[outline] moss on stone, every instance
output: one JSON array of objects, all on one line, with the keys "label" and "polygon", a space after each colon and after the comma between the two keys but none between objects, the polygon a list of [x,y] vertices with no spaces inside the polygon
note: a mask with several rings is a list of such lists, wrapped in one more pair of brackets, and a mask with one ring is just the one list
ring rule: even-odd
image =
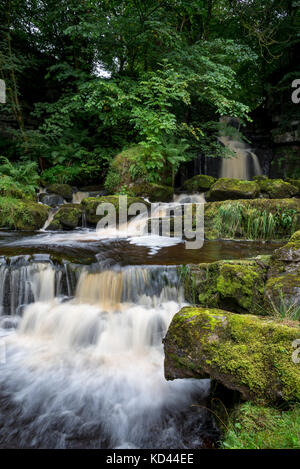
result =
[{"label": "moss on stone", "polygon": [[209,200],[212,201],[237,200],[235,199],[255,199],[259,194],[259,186],[256,181],[252,181],[242,180],[230,178],[220,178],[214,183],[210,189],[209,196]]},{"label": "moss on stone", "polygon": [[229,389],[239,391],[245,399],[264,402],[274,402],[279,400],[290,401],[300,401],[300,367],[292,361],[293,350],[292,342],[300,337],[300,327],[289,327],[273,320],[250,315],[240,315],[216,309],[185,307],[174,316],[164,341],[165,355],[165,375],[167,379],[171,379],[188,377],[205,378],[209,377],[221,383]]},{"label": "moss on stone", "polygon": [[0,228],[13,229],[24,231],[33,231],[42,228],[48,217],[49,207],[30,200],[24,200],[4,197],[0,197]]},{"label": "moss on stone", "polygon": [[46,187],[47,191],[47,192],[59,195],[68,202],[71,202],[72,200],[73,195],[73,191],[71,186],[67,184],[52,184]]},{"label": "moss on stone", "polygon": [[174,192],[173,188],[169,186],[165,186],[157,184],[144,182],[139,184],[138,183],[129,185],[129,190],[135,195],[133,196],[146,198],[150,200],[150,202],[168,202],[172,201]]},{"label": "moss on stone", "polygon": [[184,182],[183,187],[183,189],[189,192],[189,193],[196,192],[205,192],[209,190],[216,181],[216,178],[212,177],[213,176],[201,175],[197,175],[192,178]]},{"label": "moss on stone", "polygon": [[[88,223],[95,226],[98,222],[105,215],[97,215],[96,212],[98,206],[103,203],[110,203],[115,207],[117,219],[119,214],[119,198],[118,194],[113,196],[91,197],[82,200],[81,205],[86,215],[86,219]],[[127,197],[127,208],[130,207],[134,203],[141,203],[149,207],[149,204],[144,200],[140,198],[131,197]],[[116,221],[118,222],[118,218]]]},{"label": "moss on stone", "polygon": [[48,228],[49,230],[62,229],[73,229],[81,225],[82,220],[83,208],[80,204],[66,204],[60,208],[55,215],[53,220]]},{"label": "moss on stone", "polygon": [[257,181],[259,185],[261,193],[265,196],[267,196],[272,199],[276,199],[287,198],[297,195],[299,191],[298,187],[288,182],[281,179],[268,179],[264,178]]}]

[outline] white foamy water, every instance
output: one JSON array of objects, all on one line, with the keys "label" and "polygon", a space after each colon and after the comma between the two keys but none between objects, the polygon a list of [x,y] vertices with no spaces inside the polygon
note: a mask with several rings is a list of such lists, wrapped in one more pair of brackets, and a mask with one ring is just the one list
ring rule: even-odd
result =
[{"label": "white foamy water", "polygon": [[18,447],[68,448],[72,447],[121,448],[191,448],[200,447],[202,443],[201,435],[205,434],[209,417],[204,411],[190,405],[200,403],[208,391],[208,382],[200,380],[176,380],[168,383],[164,378],[162,340],[173,316],[184,303],[182,291],[178,284],[176,268],[154,268],[132,267],[126,269],[95,272],[83,268],[78,281],[74,298],[66,301],[55,296],[54,287],[55,278],[49,269],[41,269],[33,282],[36,286],[36,301],[26,306],[17,333],[5,336],[7,360],[5,364],[0,365],[0,407],[3,411],[0,417],[0,446],[9,443]]}]

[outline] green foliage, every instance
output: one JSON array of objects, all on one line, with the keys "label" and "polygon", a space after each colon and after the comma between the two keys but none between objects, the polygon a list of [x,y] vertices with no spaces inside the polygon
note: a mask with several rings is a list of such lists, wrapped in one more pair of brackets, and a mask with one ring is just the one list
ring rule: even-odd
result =
[{"label": "green foliage", "polygon": [[268,313],[275,318],[280,319],[296,321],[300,321],[300,303],[296,300],[291,301],[291,299],[286,299],[282,290],[279,290],[278,295],[279,297],[276,303],[269,297]]},{"label": "green foliage", "polygon": [[37,164],[29,161],[21,163],[11,163],[6,157],[0,157],[0,192],[2,195],[22,197],[22,193],[26,196],[33,196],[38,187],[38,183],[40,178],[37,171]]},{"label": "green foliage", "polygon": [[241,237],[254,240],[267,240],[280,238],[283,231],[286,236],[291,235],[295,230],[297,219],[297,214],[296,210],[287,208],[282,209],[279,205],[274,214],[266,209],[264,210],[248,207],[240,203],[233,203],[229,202],[219,207],[216,218],[216,228],[220,236],[228,237],[232,238],[241,236]]},{"label": "green foliage", "polygon": [[224,439],[221,444],[221,448],[226,449],[300,449],[300,406],[296,404],[287,410],[283,410],[270,407],[258,406],[248,402],[243,404],[233,412],[229,419]]}]

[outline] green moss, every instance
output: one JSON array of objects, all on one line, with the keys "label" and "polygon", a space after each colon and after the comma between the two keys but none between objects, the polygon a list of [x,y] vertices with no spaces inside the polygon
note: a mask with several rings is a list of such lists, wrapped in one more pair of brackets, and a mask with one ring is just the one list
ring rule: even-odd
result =
[{"label": "green moss", "polygon": [[197,175],[192,178],[184,182],[183,187],[183,189],[189,192],[189,193],[194,192],[205,192],[209,190],[216,181],[216,178],[212,177],[213,176],[201,175]]},{"label": "green moss", "polygon": [[258,196],[259,192],[259,184],[255,181],[251,181],[241,180],[230,178],[220,178],[213,185],[210,190],[209,196],[209,200],[214,201],[219,201],[241,199],[254,199]]},{"label": "green moss", "polygon": [[236,408],[232,413],[226,427],[225,434],[221,444],[221,448],[226,449],[300,449],[300,405],[295,405],[287,410],[282,410],[270,407],[262,406],[258,406],[252,403],[244,403]]},{"label": "green moss", "polygon": [[48,186],[47,187],[47,192],[59,195],[63,197],[66,201],[70,202],[72,199],[73,194],[72,187],[67,184],[52,184]]},{"label": "green moss", "polygon": [[291,242],[300,241],[300,230],[298,230],[298,231],[294,233],[290,239]]},{"label": "green moss", "polygon": [[132,191],[133,195],[137,197],[141,197],[148,198],[152,202],[170,202],[173,198],[174,191],[173,187],[160,185],[157,184],[144,182],[139,184],[133,184],[129,186],[129,190]]},{"label": "green moss", "polygon": [[0,197],[0,228],[15,229],[23,231],[32,231],[41,229],[48,217],[49,207],[29,200],[23,200],[4,197]]},{"label": "green moss", "polygon": [[[97,207],[102,203],[110,203],[115,207],[116,211],[116,215],[118,218],[119,210],[119,198],[118,194],[113,196],[91,197],[82,200],[81,205],[86,214],[86,218],[87,222],[95,226],[98,222],[104,215],[100,216],[96,214]],[[127,208],[134,203],[141,203],[145,205],[150,206],[143,199],[139,198],[131,197],[127,197]]]},{"label": "green moss", "polygon": [[292,197],[298,194],[299,188],[289,182],[284,181],[281,179],[260,179],[258,182],[262,195],[266,195],[272,199],[278,199]]},{"label": "green moss", "polygon": [[300,327],[290,327],[269,319],[265,319],[250,315],[239,315],[216,309],[198,308],[183,308],[173,319],[165,339],[165,373],[167,378],[172,379],[178,377],[191,376],[203,378],[208,376],[223,384],[227,388],[239,391],[243,397],[250,400],[272,402],[282,399],[286,401],[300,400],[300,367],[292,362],[293,347],[291,343],[300,336]]},{"label": "green moss", "polygon": [[55,215],[53,220],[50,225],[48,229],[50,230],[61,229],[61,228],[66,229],[73,229],[81,224],[83,211],[83,207],[77,204],[67,204],[62,206]]},{"label": "green moss", "polygon": [[191,266],[189,273],[184,277],[183,282],[186,297],[190,302],[209,307],[218,307],[239,313],[251,312],[253,314],[261,314],[261,310],[258,309],[257,305],[262,304],[264,296],[264,284],[266,276],[268,260],[252,259],[253,260],[233,261],[222,261],[206,264],[200,264],[197,266]]}]

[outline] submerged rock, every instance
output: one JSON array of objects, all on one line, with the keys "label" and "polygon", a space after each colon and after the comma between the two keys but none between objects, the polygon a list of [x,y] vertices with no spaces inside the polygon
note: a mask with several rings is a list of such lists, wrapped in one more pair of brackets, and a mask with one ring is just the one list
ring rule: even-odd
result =
[{"label": "submerged rock", "polygon": [[56,194],[62,197],[62,198],[68,202],[70,202],[72,201],[73,191],[71,186],[67,184],[52,184],[46,187],[47,191],[47,192],[52,194]]},{"label": "submerged rock", "polygon": [[192,178],[188,180],[185,181],[183,185],[183,189],[189,192],[205,192],[209,190],[216,181],[216,178],[212,177],[213,176],[201,175],[197,175]]},{"label": "submerged rock", "polygon": [[229,178],[220,178],[214,183],[210,189],[207,199],[211,201],[235,200],[238,199],[255,199],[259,194],[260,189],[258,183],[254,181],[241,180],[237,179]]},{"label": "submerged rock", "polygon": [[165,375],[167,379],[188,378],[210,378],[220,383],[229,389],[239,391],[243,398],[249,400],[270,402],[281,401],[300,401],[300,367],[292,361],[294,349],[293,342],[300,337],[300,326],[289,327],[273,320],[251,315],[240,315],[217,309],[185,307],[174,316],[164,341],[165,359]]}]

